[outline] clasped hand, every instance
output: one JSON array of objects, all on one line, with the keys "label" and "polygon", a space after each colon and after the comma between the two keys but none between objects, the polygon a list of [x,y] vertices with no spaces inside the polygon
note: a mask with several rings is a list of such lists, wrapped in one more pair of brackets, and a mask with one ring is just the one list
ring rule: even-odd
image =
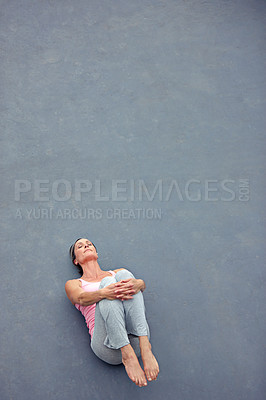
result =
[{"label": "clasped hand", "polygon": [[129,278],[129,279],[118,281],[120,282],[114,283],[109,285],[104,288],[106,298],[111,300],[118,299],[123,301],[126,300],[132,299],[134,294],[136,294],[140,291],[141,285],[141,280],[133,278]]}]

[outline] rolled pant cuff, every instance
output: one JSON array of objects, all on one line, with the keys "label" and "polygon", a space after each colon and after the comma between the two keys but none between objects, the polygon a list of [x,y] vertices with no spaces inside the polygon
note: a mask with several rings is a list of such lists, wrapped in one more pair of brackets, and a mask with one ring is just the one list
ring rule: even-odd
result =
[{"label": "rolled pant cuff", "polygon": [[138,336],[148,336],[148,332],[146,328],[145,330],[141,331],[140,330],[136,331],[132,330],[129,332],[127,333],[130,334],[140,337]]},{"label": "rolled pant cuff", "polygon": [[109,348],[112,349],[120,349],[120,348],[125,346],[131,343],[130,342],[129,340],[121,341],[122,342],[118,344],[114,344],[110,343],[110,341],[108,337],[107,336],[104,342],[104,345]]}]

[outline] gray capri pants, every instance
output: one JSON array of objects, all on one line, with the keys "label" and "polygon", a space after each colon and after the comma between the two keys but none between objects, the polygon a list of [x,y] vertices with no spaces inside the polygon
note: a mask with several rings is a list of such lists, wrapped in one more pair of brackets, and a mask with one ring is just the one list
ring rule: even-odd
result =
[{"label": "gray capri pants", "polygon": [[[95,324],[92,338],[91,339],[91,347],[95,355],[102,360],[110,364],[115,365],[122,363],[122,354],[120,348],[130,343],[138,357],[141,356],[138,336],[147,336],[150,340],[150,330],[145,315],[145,307],[142,293],[140,290],[137,294],[133,295],[133,299],[122,301],[118,299],[113,300],[103,299],[96,304],[95,313]],[[115,277],[107,277],[103,278],[100,284],[99,289],[103,288],[111,284],[125,279],[134,278],[133,274],[127,270],[121,270],[116,273]]]}]

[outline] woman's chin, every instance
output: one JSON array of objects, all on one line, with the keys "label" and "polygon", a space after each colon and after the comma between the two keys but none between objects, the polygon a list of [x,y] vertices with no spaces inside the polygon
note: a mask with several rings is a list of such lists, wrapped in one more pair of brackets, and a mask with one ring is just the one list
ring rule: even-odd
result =
[{"label": "woman's chin", "polygon": [[98,255],[90,252],[86,252],[84,255],[84,259],[83,260],[85,261],[96,260],[98,259]]}]

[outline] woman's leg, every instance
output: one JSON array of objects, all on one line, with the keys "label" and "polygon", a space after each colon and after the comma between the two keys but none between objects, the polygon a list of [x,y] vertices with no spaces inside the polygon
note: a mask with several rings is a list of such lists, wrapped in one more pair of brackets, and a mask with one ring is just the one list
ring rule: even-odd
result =
[{"label": "woman's leg", "polygon": [[[141,291],[140,291],[132,297],[134,298],[132,299],[121,302],[122,306],[123,304],[125,315],[125,320],[127,333],[132,334],[139,337],[142,336],[147,336],[150,340],[150,332],[148,324],[146,319],[145,312],[145,307],[144,302],[143,295]],[[134,275],[128,270],[124,269],[116,273],[115,278],[117,282],[131,278],[134,278]]]},{"label": "woman's leg", "polygon": [[[141,355],[138,337],[128,332],[127,333],[125,318],[125,309],[121,300],[110,300],[104,299],[96,304],[95,315],[95,323],[93,335],[91,342],[91,347],[93,351],[99,358],[108,363],[114,365],[122,363],[122,354],[120,348],[128,344],[131,344],[138,358]],[[118,281],[112,277],[106,277],[101,281],[100,288],[102,288]]]},{"label": "woman's leg", "polygon": [[[145,316],[145,309],[142,294],[141,292],[133,296],[133,299],[122,302],[121,300],[110,300],[104,299],[97,303],[95,313],[95,325],[91,345],[93,352],[102,360],[113,365],[123,363],[127,373],[131,380],[139,386],[143,386],[147,385],[144,373],[139,364],[137,357],[141,354],[142,358],[146,363],[146,368],[145,372],[151,369],[151,362],[147,362],[147,355],[148,351],[147,346],[141,346],[147,341],[150,334],[148,325]],[[134,276],[128,271],[120,271],[124,274],[120,274],[114,278],[106,277],[101,281],[100,288],[102,288],[116,282],[117,280],[126,279]],[[124,305],[130,301],[131,305]],[[148,380],[150,376],[146,373]]]},{"label": "woman's leg", "polygon": [[[147,385],[146,377],[139,363],[135,352],[132,346],[131,346],[129,337],[133,335],[128,335],[125,326],[125,319],[123,302],[119,300],[110,300],[104,299],[97,303],[95,311],[95,323],[93,335],[91,342],[91,347],[93,351],[99,358],[108,363],[113,364],[118,364],[123,363],[130,379],[137,385],[141,387]],[[117,281],[113,278],[106,277],[101,281],[100,288],[104,287]]]},{"label": "woman's leg", "polygon": [[[93,335],[91,341],[91,347],[94,353],[102,360],[110,364],[118,364],[122,363],[122,357],[120,347],[130,343],[127,335],[123,313],[123,308],[121,302],[118,300],[110,300],[104,299],[96,304],[95,315],[95,323]],[[115,278],[111,277],[107,277],[102,280],[99,288],[102,288],[116,282]],[[111,340],[109,339],[108,334],[111,335]],[[114,338],[112,338],[113,334]]]},{"label": "woman's leg", "polygon": [[[125,311],[127,332],[138,336],[140,349],[145,373],[146,376],[149,381],[156,380],[159,372],[159,366],[156,359],[153,354],[151,350],[151,345],[149,341],[150,335],[149,327],[146,320],[145,313],[145,309],[143,297],[142,292],[138,292],[138,293],[134,295],[132,299],[124,301],[123,304]],[[115,277],[117,281],[134,278],[133,274],[127,270],[121,270],[116,273]]]}]

